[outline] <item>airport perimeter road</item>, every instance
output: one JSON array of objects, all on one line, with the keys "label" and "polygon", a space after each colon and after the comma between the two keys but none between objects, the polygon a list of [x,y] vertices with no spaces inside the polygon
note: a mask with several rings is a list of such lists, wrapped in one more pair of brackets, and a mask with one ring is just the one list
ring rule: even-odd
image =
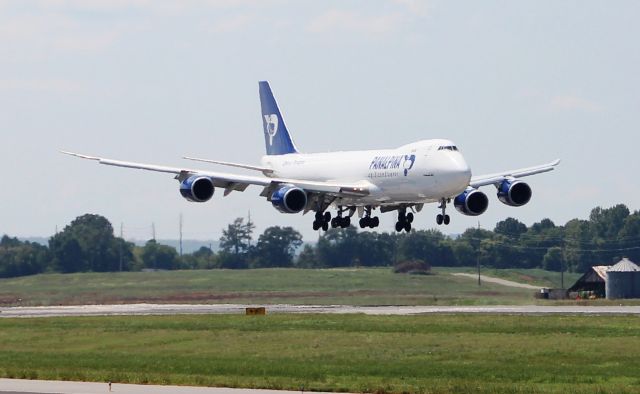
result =
[{"label": "airport perimeter road", "polygon": [[[482,282],[488,282],[502,285],[504,286],[521,288],[538,290],[542,288],[539,286],[535,286],[521,283],[507,280],[483,275],[479,275]],[[477,274],[461,273],[454,273],[451,275],[465,277],[477,280],[478,276]]]},{"label": "airport perimeter road", "polygon": [[[109,393],[109,387],[107,383],[74,382],[58,381],[7,379],[0,379],[0,394],[11,394],[15,393],[28,394],[50,394],[54,393],[61,394],[100,394]],[[301,393],[298,391],[289,391],[242,389],[175,386],[143,385],[123,384],[113,383],[110,392],[124,394],[161,394],[165,393],[178,394],[286,394]]]},{"label": "airport perimeter road", "polygon": [[[640,314],[640,306],[579,306],[575,305],[553,306],[526,305],[518,306],[358,306],[336,305],[323,306],[313,305],[293,305],[279,304],[277,305],[265,305],[268,313],[319,313],[385,315],[409,315],[439,313],[471,313],[516,314]],[[251,307],[256,305],[226,304],[120,304],[116,305],[96,305],[0,308],[0,317],[8,318],[79,316],[124,315],[164,315],[187,314],[243,314],[245,307]]]}]

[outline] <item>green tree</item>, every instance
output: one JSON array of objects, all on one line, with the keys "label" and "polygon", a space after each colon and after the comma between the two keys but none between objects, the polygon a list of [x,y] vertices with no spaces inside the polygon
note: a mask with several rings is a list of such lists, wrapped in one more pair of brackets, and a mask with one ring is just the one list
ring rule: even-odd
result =
[{"label": "green tree", "polygon": [[63,231],[53,236],[49,241],[49,248],[53,257],[53,263],[61,272],[94,271],[116,271],[120,269],[120,257],[122,252],[124,270],[128,270],[132,259],[132,245],[114,238],[112,225],[107,219],[99,215],[87,214],[78,217],[65,227]]},{"label": "green tree", "polygon": [[142,252],[142,258],[144,267],[149,268],[171,270],[179,268],[179,261],[177,251],[171,246],[159,244],[154,240],[149,240],[145,245]]},{"label": "green tree", "polygon": [[268,228],[259,236],[255,251],[254,266],[258,268],[269,267],[289,267],[293,266],[293,260],[296,250],[302,243],[302,235],[291,227],[284,227],[274,226]]},{"label": "green tree", "polygon": [[0,277],[12,277],[36,274],[42,272],[46,269],[50,259],[48,248],[37,243],[23,242],[15,238],[11,238],[5,235],[0,241]]},{"label": "green tree", "polygon": [[551,271],[556,271],[558,272],[564,269],[564,257],[562,248],[558,247],[553,247],[548,249],[543,259],[543,269]]},{"label": "green tree", "polygon": [[320,264],[319,264],[315,248],[309,244],[305,244],[302,250],[298,256],[296,260],[296,267],[301,268],[320,268]]},{"label": "green tree", "polygon": [[255,227],[251,221],[244,223],[244,218],[236,218],[233,223],[228,225],[227,229],[223,230],[223,234],[220,239],[220,243],[221,251],[219,255],[220,264],[222,268],[233,268],[235,269],[248,268],[250,258],[252,234]]},{"label": "green tree", "polygon": [[517,239],[523,234],[527,232],[527,226],[523,223],[513,218],[509,217],[504,220],[497,223],[494,230],[495,234],[500,234],[513,239]]}]

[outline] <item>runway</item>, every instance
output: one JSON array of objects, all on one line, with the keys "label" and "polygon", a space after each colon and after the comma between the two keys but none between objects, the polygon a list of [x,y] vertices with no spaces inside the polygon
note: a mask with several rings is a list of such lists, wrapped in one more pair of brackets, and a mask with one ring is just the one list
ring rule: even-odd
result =
[{"label": "runway", "polygon": [[[617,314],[629,314],[640,315],[640,306],[583,306],[573,305],[551,306],[530,305],[512,306],[359,306],[337,305],[296,305],[278,304],[276,305],[265,305],[268,314],[300,313],[390,315],[412,315],[446,313],[477,313],[500,314],[592,314],[596,315]],[[59,317],[68,316],[146,315],[208,314],[243,314],[246,307],[253,307],[257,305],[233,304],[154,304],[143,303],[137,304],[59,306],[31,307],[10,307],[0,308],[0,318]]]},{"label": "runway", "polygon": [[[297,394],[301,391],[289,391],[246,389],[220,388],[181,386],[139,385],[113,383],[110,391],[108,383],[80,382],[34,380],[10,379],[0,379],[0,394],[100,394],[109,393],[109,392],[124,394],[222,394]],[[315,394],[326,394],[324,393],[314,393]]]}]

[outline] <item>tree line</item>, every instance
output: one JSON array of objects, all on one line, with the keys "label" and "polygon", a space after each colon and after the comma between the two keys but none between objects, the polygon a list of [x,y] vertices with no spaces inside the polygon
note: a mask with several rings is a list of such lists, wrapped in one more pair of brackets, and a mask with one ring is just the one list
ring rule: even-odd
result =
[{"label": "tree line", "polygon": [[6,235],[0,239],[0,277],[10,277],[49,272],[69,273],[74,272],[138,271],[145,269],[211,269],[218,268],[235,269],[281,267],[315,268],[388,266],[409,262],[421,262],[433,266],[472,266],[479,264],[485,267],[502,268],[542,268],[548,270],[582,272],[591,266],[612,264],[624,256],[640,262],[640,211],[631,213],[625,205],[621,204],[608,208],[594,208],[587,220],[574,219],[559,227],[549,219],[544,219],[528,227],[512,217],[497,223],[493,230],[470,228],[458,236],[447,236],[437,230],[414,230],[407,234],[361,231],[352,226],[346,229],[331,229],[321,235],[315,244],[303,244],[302,235],[291,227],[271,226],[256,238],[254,234],[255,224],[240,217],[223,229],[219,252],[203,247],[193,253],[180,256],[174,248],[151,240],[141,247],[115,236],[111,223],[101,215],[86,214],[75,219],[60,232],[50,238],[47,246],[31,242],[24,242]]}]

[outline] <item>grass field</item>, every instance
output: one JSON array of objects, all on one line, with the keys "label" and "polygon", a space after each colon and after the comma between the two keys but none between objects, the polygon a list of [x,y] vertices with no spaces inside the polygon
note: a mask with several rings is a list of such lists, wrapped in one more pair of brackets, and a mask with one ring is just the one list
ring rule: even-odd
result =
[{"label": "grass field", "polygon": [[[226,270],[102,273],[60,274],[47,274],[0,280],[0,305],[44,305],[142,302],[261,303],[384,305],[457,305],[500,304],[530,304],[534,302],[532,290],[506,287],[501,285],[485,283],[479,288],[473,279],[452,276],[452,272],[473,272],[471,268],[436,268],[433,275],[415,275],[393,274],[390,268],[370,268],[366,269],[336,269],[314,270],[292,269]],[[542,286],[553,286],[554,274],[540,270],[494,270],[484,272],[499,277]]]},{"label": "grass field", "polygon": [[185,316],[49,318],[41,319],[0,319],[0,373],[1,377],[192,385],[318,390],[362,392],[428,392],[439,393],[482,392],[609,393],[640,392],[640,370],[637,366],[640,349],[640,318],[630,316],[557,316],[477,315],[379,316],[351,315],[279,315],[257,316],[225,315]]}]

